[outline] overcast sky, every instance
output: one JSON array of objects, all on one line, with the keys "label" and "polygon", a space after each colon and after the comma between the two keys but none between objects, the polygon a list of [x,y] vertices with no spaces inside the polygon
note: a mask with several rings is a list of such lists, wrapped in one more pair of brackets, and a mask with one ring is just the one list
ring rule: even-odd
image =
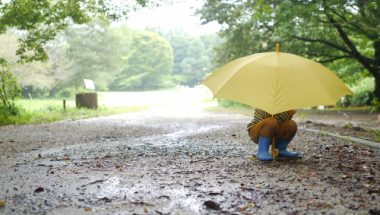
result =
[{"label": "overcast sky", "polygon": [[146,8],[141,9],[135,12],[130,13],[127,21],[129,26],[134,29],[143,29],[146,27],[159,27],[166,30],[173,29],[181,29],[191,35],[195,36],[204,34],[213,33],[218,31],[220,27],[217,23],[210,23],[205,25],[201,25],[199,16],[194,15],[196,9],[201,7],[203,3],[203,0],[184,0],[178,1],[170,5],[166,5],[150,9]]}]

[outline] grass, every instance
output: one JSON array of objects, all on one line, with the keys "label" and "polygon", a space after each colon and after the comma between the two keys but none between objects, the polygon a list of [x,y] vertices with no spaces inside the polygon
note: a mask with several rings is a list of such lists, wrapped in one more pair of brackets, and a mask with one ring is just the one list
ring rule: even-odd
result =
[{"label": "grass", "polygon": [[6,117],[0,115],[0,125],[19,124],[35,124],[46,123],[65,120],[71,120],[102,116],[106,116],[115,114],[119,114],[143,110],[149,108],[146,106],[120,106],[112,107],[100,106],[97,110],[91,109],[81,108],[79,109],[75,107],[75,102],[71,100],[66,101],[66,109],[63,108],[63,100],[57,99],[35,99],[31,100],[27,99],[20,99],[15,102],[17,106],[20,110],[20,114],[16,116],[10,116]]},{"label": "grass", "polygon": [[71,119],[69,120],[88,118],[93,117],[106,116],[116,114],[120,114],[129,112],[138,111],[144,109],[144,107],[140,107],[134,106],[136,107],[111,107],[113,108],[100,107],[96,110],[83,108],[78,109],[74,108],[67,108],[66,110],[60,109],[45,110],[45,111],[29,113],[28,120],[24,123],[33,124],[44,123],[57,121],[66,120]]},{"label": "grass", "polygon": [[153,91],[114,92],[97,92],[98,96],[98,104],[99,108],[97,110],[83,109],[77,109],[75,106],[75,102],[74,98],[66,100],[66,109],[63,108],[63,99],[19,99],[15,101],[20,110],[20,114],[16,116],[10,116],[0,113],[0,125],[19,124],[30,124],[45,123],[64,120],[80,119],[85,118],[111,115],[144,110],[153,107],[164,107],[180,104],[185,104],[186,107],[190,107],[196,104],[202,103],[206,99],[210,97],[210,93],[207,89],[199,87],[193,88],[186,88],[180,87],[176,88]]},{"label": "grass", "polygon": [[[63,111],[63,100],[59,99],[32,99],[34,100],[26,99],[19,99],[15,101],[15,102],[17,106],[28,112],[38,112],[42,111],[42,112],[55,110],[62,109]],[[69,108],[74,108],[75,104],[73,100],[69,100],[67,101],[66,102],[66,107]]]},{"label": "grass", "polygon": [[379,142],[380,144],[380,130],[376,130],[374,131],[375,133],[375,138],[376,142]]}]

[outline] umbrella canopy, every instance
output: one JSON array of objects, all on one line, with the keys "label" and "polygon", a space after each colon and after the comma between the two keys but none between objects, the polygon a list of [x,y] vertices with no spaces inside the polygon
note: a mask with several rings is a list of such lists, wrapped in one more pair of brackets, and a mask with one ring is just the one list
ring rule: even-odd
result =
[{"label": "umbrella canopy", "polygon": [[285,53],[279,51],[279,45],[277,45],[276,52],[259,53],[237,59],[226,64],[215,71],[201,83],[205,84],[212,92],[214,97],[227,99],[243,103],[264,110],[273,115],[284,111],[301,108],[323,105],[335,105],[337,100],[345,95],[352,94],[351,90],[332,72],[328,69],[320,64],[308,59],[293,54]]}]

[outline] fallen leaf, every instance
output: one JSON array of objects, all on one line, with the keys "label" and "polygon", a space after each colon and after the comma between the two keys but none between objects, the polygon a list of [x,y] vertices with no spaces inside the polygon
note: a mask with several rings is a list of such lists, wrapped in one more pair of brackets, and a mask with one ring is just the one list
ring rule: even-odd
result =
[{"label": "fallen leaf", "polygon": [[34,189],[36,190],[33,192],[38,193],[45,191],[44,190],[44,188],[40,187],[36,188],[38,189]]},{"label": "fallen leaf", "polygon": [[217,203],[211,200],[208,200],[204,202],[204,205],[208,208],[216,210],[220,210],[220,205]]},{"label": "fallen leaf", "polygon": [[98,201],[112,202],[112,199],[111,199],[107,197],[102,197],[104,198],[100,198]]},{"label": "fallen leaf", "polygon": [[0,208],[1,208],[5,207],[6,201],[1,199],[0,200]]},{"label": "fallen leaf", "polygon": [[211,192],[207,194],[209,195],[213,195],[214,196],[219,195],[223,195],[223,193],[217,192]]},{"label": "fallen leaf", "polygon": [[307,206],[312,208],[323,209],[333,208],[333,206],[331,204],[322,202],[314,202],[312,201],[308,203]]},{"label": "fallen leaf", "polygon": [[170,200],[170,197],[166,195],[161,195],[163,196],[159,196],[158,199],[165,198],[169,200]]},{"label": "fallen leaf", "polygon": [[148,203],[141,201],[135,201],[137,202],[131,201],[132,204],[139,205],[152,206],[156,206],[153,204]]},{"label": "fallen leaf", "polygon": [[379,194],[380,194],[380,190],[370,190],[369,189],[368,194],[374,194],[372,193]]},{"label": "fallen leaf", "polygon": [[372,215],[380,214],[380,210],[376,209],[371,209],[370,211],[369,209],[369,214]]},{"label": "fallen leaf", "polygon": [[254,189],[253,188],[245,187],[240,187],[241,190],[246,191],[254,191]]},{"label": "fallen leaf", "polygon": [[256,203],[254,202],[251,202],[247,203],[247,204],[240,208],[239,209],[240,212],[243,212],[250,208],[252,208],[256,207]]}]

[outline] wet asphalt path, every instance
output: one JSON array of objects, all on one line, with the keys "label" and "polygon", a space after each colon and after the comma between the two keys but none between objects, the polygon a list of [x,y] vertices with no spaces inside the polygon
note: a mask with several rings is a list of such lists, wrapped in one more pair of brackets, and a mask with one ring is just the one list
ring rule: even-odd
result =
[{"label": "wet asphalt path", "polygon": [[245,127],[250,118],[244,115],[203,112],[199,110],[178,111],[178,107],[170,109],[159,109],[121,115],[74,121],[68,121],[49,124],[0,127],[0,203],[5,201],[5,205],[0,209],[0,214],[380,214],[380,152],[375,150],[331,137],[299,130],[290,148],[302,153],[303,159],[265,163],[250,159],[256,150],[256,146],[251,143],[246,133]]}]

